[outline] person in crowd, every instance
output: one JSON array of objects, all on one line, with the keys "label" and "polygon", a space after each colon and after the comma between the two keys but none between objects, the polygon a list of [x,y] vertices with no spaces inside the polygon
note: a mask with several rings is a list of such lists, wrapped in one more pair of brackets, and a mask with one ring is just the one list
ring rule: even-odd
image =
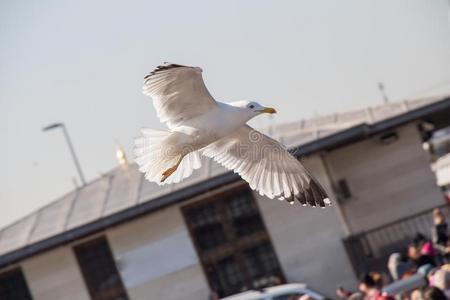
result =
[{"label": "person in crowd", "polygon": [[434,276],[435,274],[439,269],[440,268],[436,267],[432,269],[427,273],[427,274],[426,278],[429,285],[433,285],[434,280]]},{"label": "person in crowd", "polygon": [[446,221],[445,216],[442,211],[438,208],[433,210],[433,225],[431,233],[433,243],[438,253],[437,258],[438,262],[443,263],[449,260],[449,242],[448,229],[448,225]]},{"label": "person in crowd", "polygon": [[449,239],[448,236],[448,226],[446,222],[445,217],[442,211],[438,208],[437,208],[433,210],[433,221],[434,225],[432,229],[432,240],[434,244],[445,248],[447,245]]},{"label": "person in crowd", "polygon": [[379,272],[369,272],[369,276],[374,280],[375,284],[378,289],[382,289],[383,285],[384,287],[384,282],[383,275]]},{"label": "person in crowd", "polygon": [[389,296],[386,296],[382,295],[380,288],[377,287],[377,284],[375,280],[368,274],[367,274],[361,278],[358,288],[365,295],[364,300],[392,300],[393,298]]},{"label": "person in crowd", "polygon": [[433,276],[432,285],[438,288],[443,291],[446,296],[450,299],[450,271],[449,271],[444,268],[441,268],[435,272]]},{"label": "person in crowd", "polygon": [[428,287],[424,290],[423,295],[424,300],[447,300],[447,299],[444,293],[438,288],[434,286],[432,287]]},{"label": "person in crowd", "polygon": [[450,264],[448,263],[443,265],[440,267],[442,269],[450,272]]},{"label": "person in crowd", "polygon": [[435,254],[436,256],[436,251],[434,247],[433,242],[420,233],[417,233],[413,241],[413,242],[419,250],[421,254],[429,256],[434,258]]},{"label": "person in crowd", "polygon": [[416,269],[420,268],[421,266],[429,264],[429,265],[436,266],[435,262],[432,256],[430,255],[424,254],[420,251],[421,245],[422,244],[415,242],[409,245],[408,250],[408,255],[409,259],[413,262]]},{"label": "person in crowd", "polygon": [[401,253],[397,252],[390,254],[388,261],[388,269],[393,280],[398,280],[402,278],[405,273],[413,268],[413,264],[409,261],[408,260],[406,256]]},{"label": "person in crowd", "polygon": [[423,290],[421,289],[416,289],[411,292],[411,294],[410,299],[413,300],[424,300]]}]

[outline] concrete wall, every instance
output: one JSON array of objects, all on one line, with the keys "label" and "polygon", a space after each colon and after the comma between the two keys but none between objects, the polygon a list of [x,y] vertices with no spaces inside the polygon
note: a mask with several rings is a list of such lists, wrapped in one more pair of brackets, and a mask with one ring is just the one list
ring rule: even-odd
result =
[{"label": "concrete wall", "polygon": [[380,144],[379,136],[332,151],[326,158],[331,170],[332,176],[336,181],[342,178],[346,179],[352,195],[351,199],[346,200],[342,205],[344,213],[347,218],[352,233],[370,229],[422,211],[443,203],[442,193],[436,185],[434,175],[431,170],[428,154],[422,148],[422,142],[415,124],[409,124],[396,130],[399,136],[399,140],[387,145]]},{"label": "concrete wall", "polygon": [[180,299],[195,300],[208,299],[209,289],[193,245],[191,241],[180,210],[179,206],[173,206],[107,231],[108,238],[124,283],[127,289],[131,300],[165,299],[170,300]]},{"label": "concrete wall", "polygon": [[[337,206],[323,208],[304,207],[298,204],[292,205],[287,203],[260,197],[255,194],[264,220],[271,237],[274,247],[285,275],[288,282],[303,282],[335,299],[335,290],[338,285],[342,285],[351,288],[355,286],[356,282],[352,269],[341,239],[345,235],[345,231],[340,220]],[[304,159],[303,163],[310,171],[324,186],[327,191],[331,191],[320,157],[316,155]]]},{"label": "concrete wall", "polygon": [[90,300],[87,290],[74,255],[70,247],[62,247],[28,259],[21,263],[22,268],[30,291],[34,300]]}]

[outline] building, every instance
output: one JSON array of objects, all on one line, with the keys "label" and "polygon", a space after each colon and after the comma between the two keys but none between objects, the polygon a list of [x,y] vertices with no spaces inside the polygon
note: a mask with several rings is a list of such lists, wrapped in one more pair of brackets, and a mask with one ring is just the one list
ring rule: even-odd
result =
[{"label": "building", "polygon": [[[304,207],[264,198],[252,192],[239,177],[210,161],[204,161],[201,169],[179,184],[160,187],[145,181],[134,165],[119,167],[85,186],[66,195],[0,231],[0,299],[69,300],[108,299],[207,299],[211,289],[225,295],[247,288],[264,286],[275,280],[291,282],[303,282],[332,297],[337,285],[352,287],[363,268],[375,267],[390,249],[394,249],[418,230],[427,229],[429,209],[445,204],[431,169],[429,155],[423,148],[423,142],[431,136],[430,132],[450,125],[450,97],[436,97],[419,100],[398,102],[281,125],[270,130],[272,136],[284,142],[321,182],[334,200],[334,206],[326,209]],[[402,230],[396,228],[406,223],[420,226]]]}]

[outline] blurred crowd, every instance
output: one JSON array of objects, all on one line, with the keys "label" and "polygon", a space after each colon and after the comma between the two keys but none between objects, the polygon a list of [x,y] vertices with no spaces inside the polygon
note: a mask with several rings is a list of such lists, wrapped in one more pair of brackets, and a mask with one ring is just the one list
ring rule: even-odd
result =
[{"label": "blurred crowd", "polygon": [[416,235],[404,252],[400,252],[392,253],[388,259],[387,268],[389,271],[389,276],[376,272],[370,272],[364,275],[360,280],[356,291],[352,291],[339,287],[336,291],[337,296],[342,299],[349,300],[439,300],[450,299],[450,244],[448,230],[448,226],[444,213],[439,209],[433,210],[433,226],[431,230],[431,240],[420,233]]}]

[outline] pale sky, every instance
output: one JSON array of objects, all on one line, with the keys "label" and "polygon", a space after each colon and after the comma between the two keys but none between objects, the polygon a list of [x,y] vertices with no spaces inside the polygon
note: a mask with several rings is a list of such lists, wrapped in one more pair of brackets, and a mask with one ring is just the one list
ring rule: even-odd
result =
[{"label": "pale sky", "polygon": [[[64,122],[69,130],[86,177],[91,180],[116,166],[115,138],[125,147],[130,159],[133,140],[141,126],[160,127],[150,100],[141,93],[143,76],[164,61],[203,67],[206,84],[213,96],[222,101],[254,100],[278,110],[274,122],[278,123],[338,111],[342,111],[382,103],[376,83],[383,80],[390,100],[395,100],[450,92],[450,26],[447,0],[399,0],[221,1],[120,1],[0,0],[0,157],[2,164],[0,171],[0,227],[5,225],[52,201],[73,189],[73,179],[77,174],[61,131],[41,132],[42,127],[54,122]],[[270,123],[265,115],[253,124],[263,126]]]}]

